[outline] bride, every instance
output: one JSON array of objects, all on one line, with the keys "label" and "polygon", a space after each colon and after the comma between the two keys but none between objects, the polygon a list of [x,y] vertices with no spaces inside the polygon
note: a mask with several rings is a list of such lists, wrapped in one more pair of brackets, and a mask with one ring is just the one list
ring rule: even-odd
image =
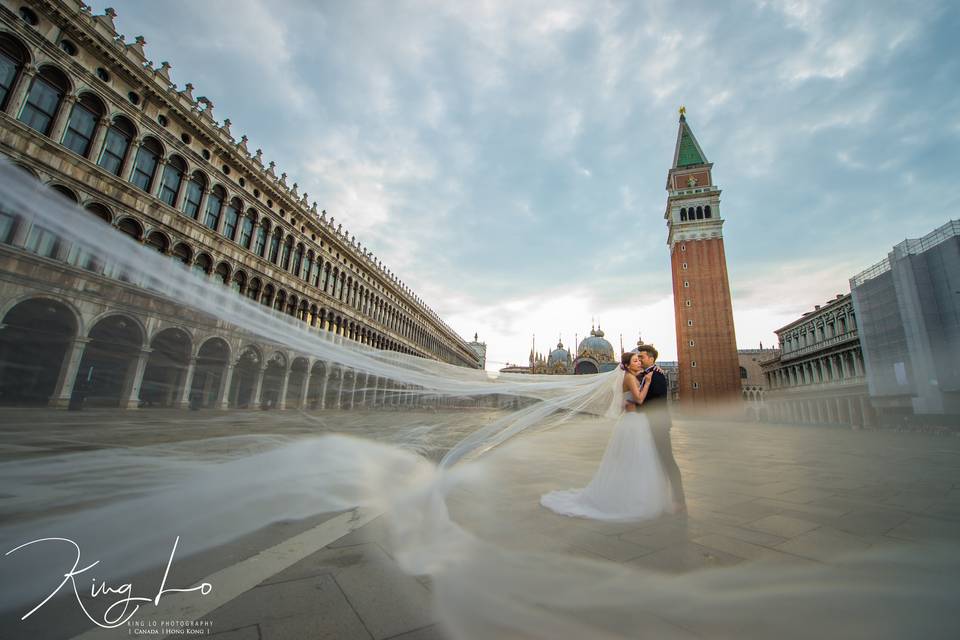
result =
[{"label": "bride", "polygon": [[647,416],[639,409],[643,404],[650,386],[652,371],[644,375],[642,384],[638,383],[637,374],[643,369],[636,352],[623,353],[621,361],[624,408],[615,427],[599,467],[586,488],[550,492],[541,497],[541,504],[559,514],[601,520],[642,520],[656,517],[670,509],[671,501],[669,482],[661,467]]}]

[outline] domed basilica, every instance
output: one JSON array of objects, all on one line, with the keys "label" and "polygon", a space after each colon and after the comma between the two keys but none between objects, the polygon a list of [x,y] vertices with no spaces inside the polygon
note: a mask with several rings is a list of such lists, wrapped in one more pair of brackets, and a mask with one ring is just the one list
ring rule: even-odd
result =
[{"label": "domed basilica", "polygon": [[613,347],[605,338],[601,328],[591,328],[591,333],[578,344],[575,357],[559,340],[556,347],[546,355],[536,353],[533,347],[529,356],[529,367],[507,367],[510,371],[540,374],[562,375],[579,374],[593,374],[611,370],[617,366],[618,360]]}]

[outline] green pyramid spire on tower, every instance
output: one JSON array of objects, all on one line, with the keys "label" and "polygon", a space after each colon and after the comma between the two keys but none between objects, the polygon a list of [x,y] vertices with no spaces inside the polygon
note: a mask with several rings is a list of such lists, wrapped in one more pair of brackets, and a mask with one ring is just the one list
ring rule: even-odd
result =
[{"label": "green pyramid spire on tower", "polygon": [[702,164],[708,164],[703,152],[685,119],[685,108],[681,107],[679,127],[675,156],[674,168],[682,168]]}]

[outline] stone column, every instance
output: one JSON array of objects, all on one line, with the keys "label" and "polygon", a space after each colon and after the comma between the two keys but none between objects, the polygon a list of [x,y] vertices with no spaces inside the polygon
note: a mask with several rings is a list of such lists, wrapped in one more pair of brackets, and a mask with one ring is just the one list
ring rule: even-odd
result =
[{"label": "stone column", "polygon": [[112,123],[110,119],[102,116],[99,120],[88,154],[88,159],[94,163],[98,163],[105,141],[106,135]]},{"label": "stone column", "polygon": [[158,158],[156,167],[154,171],[154,183],[151,188],[151,195],[159,199],[161,190],[163,183],[163,177],[168,161],[165,157]]},{"label": "stone column", "polygon": [[206,208],[209,197],[212,193],[212,189],[206,188],[201,191],[201,199],[198,206],[197,216],[195,219],[202,224],[203,224],[206,214]]},{"label": "stone column", "polygon": [[345,380],[345,373],[342,366],[339,371],[340,374],[338,379],[337,392],[334,408],[338,410],[342,408],[342,402],[343,388]]},{"label": "stone column", "polygon": [[62,99],[58,110],[51,125],[49,138],[58,144],[62,144],[62,139],[70,116],[73,108],[77,101],[77,96],[73,95],[65,95]]},{"label": "stone column", "polygon": [[134,165],[139,148],[142,144],[142,140],[136,139],[131,141],[119,175],[122,180],[129,182],[132,174]]},{"label": "stone column", "polygon": [[324,373],[321,384],[320,393],[320,397],[319,408],[322,410],[326,408],[326,395],[327,391],[330,372],[330,367],[325,365],[324,369]]},{"label": "stone column", "polygon": [[253,392],[251,396],[250,403],[251,408],[261,408],[261,398],[263,382],[266,370],[266,366],[265,364],[258,367],[257,374]]},{"label": "stone column", "polygon": [[[190,180],[190,175],[185,172],[189,170],[189,165],[181,177],[176,196],[174,201],[173,208],[182,213],[181,209],[187,184]],[[254,236],[256,232],[256,229],[254,229]]]},{"label": "stone column", "polygon": [[14,246],[23,247],[25,246],[29,233],[33,223],[33,216],[29,217],[23,216],[17,216],[15,219],[15,226],[12,237],[10,239],[10,244]]},{"label": "stone column", "polygon": [[235,364],[228,362],[225,366],[223,375],[221,377],[221,383],[216,402],[214,407],[224,410],[229,408],[230,399],[229,396]]},{"label": "stone column", "polygon": [[305,373],[299,396],[298,404],[298,408],[302,410],[308,409],[308,400],[309,388],[312,376],[312,367],[310,367],[308,362],[308,367]]},{"label": "stone column", "polygon": [[83,354],[86,346],[91,340],[84,338],[77,338],[70,342],[64,356],[54,391],[49,400],[49,405],[53,407],[62,408],[68,407],[72,396]]},{"label": "stone column", "polygon": [[875,423],[874,415],[867,396],[860,396],[859,399],[860,411],[862,418],[862,423],[865,427],[874,425]]},{"label": "stone column", "polygon": [[26,100],[27,94],[32,82],[38,71],[37,67],[32,64],[26,64],[21,71],[19,81],[9,97],[7,105],[6,111],[13,119],[17,119]]},{"label": "stone column", "polygon": [[859,350],[855,350],[851,352],[855,375],[858,377],[865,377],[865,372],[862,360],[862,355]]},{"label": "stone column", "polygon": [[355,371],[352,377],[352,382],[351,386],[350,393],[349,409],[354,409],[356,405],[356,391],[358,375]]},{"label": "stone column", "polygon": [[141,388],[143,377],[152,349],[146,348],[142,348],[134,364],[132,373],[125,383],[125,389],[121,399],[121,408],[134,409],[139,407],[140,400],[139,395]]},{"label": "stone column", "polygon": [[284,371],[277,404],[277,410],[286,410],[286,397],[288,389],[291,370],[291,366],[287,366]]},{"label": "stone column", "polygon": [[190,397],[196,366],[196,357],[191,357],[188,362],[188,364],[184,378],[184,384],[177,405],[180,408],[190,408]]}]

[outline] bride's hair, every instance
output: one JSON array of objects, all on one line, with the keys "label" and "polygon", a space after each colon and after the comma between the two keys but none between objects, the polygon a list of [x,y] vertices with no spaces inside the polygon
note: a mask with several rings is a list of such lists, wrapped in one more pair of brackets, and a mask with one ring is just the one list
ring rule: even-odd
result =
[{"label": "bride's hair", "polygon": [[621,368],[626,371],[628,367],[633,356],[637,355],[637,352],[633,351],[624,352],[621,357]]}]

